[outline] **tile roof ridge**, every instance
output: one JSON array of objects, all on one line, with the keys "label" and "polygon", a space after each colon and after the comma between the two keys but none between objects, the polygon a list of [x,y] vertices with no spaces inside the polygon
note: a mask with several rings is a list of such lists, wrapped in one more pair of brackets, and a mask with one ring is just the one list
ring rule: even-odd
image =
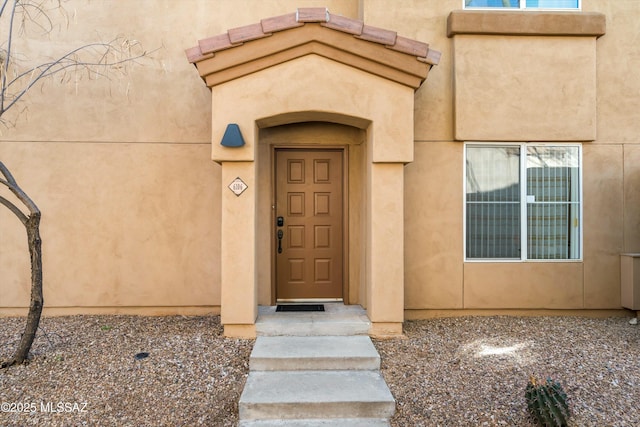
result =
[{"label": "tile roof ridge", "polygon": [[199,40],[198,45],[186,50],[187,59],[192,63],[214,57],[216,52],[240,46],[246,42],[270,36],[274,33],[316,23],[326,28],[352,35],[359,39],[383,45],[388,48],[401,53],[414,56],[420,61],[435,65],[439,62],[440,52],[431,50],[428,44],[417,40],[400,36],[394,31],[368,25],[359,20],[335,14],[331,14],[326,7],[303,7],[296,9],[296,12],[263,19],[260,22],[230,29],[225,33]]}]

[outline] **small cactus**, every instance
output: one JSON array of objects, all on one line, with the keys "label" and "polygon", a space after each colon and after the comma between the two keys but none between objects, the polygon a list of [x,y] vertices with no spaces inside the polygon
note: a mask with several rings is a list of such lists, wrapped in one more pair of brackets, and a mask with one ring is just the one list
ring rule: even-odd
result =
[{"label": "small cactus", "polygon": [[570,415],[567,400],[567,396],[562,387],[558,382],[548,378],[545,383],[538,383],[535,378],[531,376],[527,385],[525,394],[528,410],[541,425],[547,427],[558,427],[567,426]]}]

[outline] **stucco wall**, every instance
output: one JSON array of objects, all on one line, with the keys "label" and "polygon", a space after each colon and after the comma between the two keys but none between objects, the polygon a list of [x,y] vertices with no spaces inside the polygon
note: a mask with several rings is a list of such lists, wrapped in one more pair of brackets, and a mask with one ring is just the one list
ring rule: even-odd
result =
[{"label": "stucco wall", "polygon": [[[463,143],[454,137],[454,41],[446,35],[447,16],[462,5],[461,0],[352,0],[310,1],[218,0],[144,0],[133,2],[74,0],[64,4],[71,21],[45,38],[32,33],[16,40],[26,63],[97,39],[109,40],[120,34],[140,42],[152,55],[107,79],[70,76],[64,83],[48,81],[25,100],[26,111],[13,110],[6,118],[16,126],[3,129],[0,139],[0,158],[42,209],[46,306],[68,311],[117,310],[148,306],[154,310],[179,312],[216,311],[220,301],[220,201],[222,184],[219,166],[211,161],[211,94],[184,56],[184,50],[203,38],[268,17],[292,12],[299,6],[328,6],[332,13],[364,19],[367,24],[398,31],[402,36],[424,41],[442,53],[442,58],[414,97],[414,161],[405,166],[405,305],[407,309],[516,308],[620,308],[620,252],[640,252],[640,121],[636,120],[640,97],[640,79],[630,78],[640,66],[640,50],[635,37],[640,31],[640,1],[583,0],[583,10],[606,15],[607,33],[593,42],[595,51],[595,140],[582,142],[584,159],[584,261],[569,263],[465,264],[463,254]],[[9,313],[28,304],[28,261],[22,226],[5,209],[0,209],[0,311]],[[518,292],[524,287],[528,291],[514,300],[503,296],[511,290]],[[563,290],[550,302],[548,293],[559,286]],[[515,282],[526,273],[525,285]]]},{"label": "stucco wall", "polygon": [[454,39],[455,83],[455,139],[460,140],[517,141],[590,141],[596,138],[596,87],[595,83],[596,37],[501,36],[456,35]]},{"label": "stucco wall", "polygon": [[634,75],[640,64],[640,48],[635,39],[640,30],[640,3],[633,1],[617,1],[605,2],[590,0],[583,2],[585,11],[601,12],[606,15],[607,34],[598,39],[597,86],[598,105],[597,118],[598,135],[592,149],[595,155],[590,161],[594,172],[601,174],[602,178],[593,177],[589,202],[593,209],[591,219],[595,223],[593,234],[589,235],[592,253],[591,261],[585,260],[585,304],[590,307],[604,304],[609,305],[619,304],[618,286],[620,261],[616,254],[620,252],[636,252],[640,250],[640,166],[636,158],[640,144],[640,123],[637,119],[637,112],[640,101],[640,80],[629,77]]},{"label": "stucco wall", "polygon": [[[620,304],[620,251],[638,251],[640,242],[639,186],[640,172],[637,149],[640,122],[635,119],[640,93],[640,81],[629,77],[638,66],[640,51],[631,35],[639,32],[640,3],[629,1],[583,1],[583,11],[603,13],[606,17],[606,34],[595,41],[575,41],[583,46],[595,42],[595,140],[582,142],[584,161],[584,261],[575,263],[551,263],[483,264],[465,263],[463,252],[463,141],[454,141],[453,70],[453,40],[446,38],[445,30],[448,13],[461,7],[460,1],[407,1],[391,12],[383,8],[384,0],[366,3],[381,6],[364,9],[365,18],[374,25],[389,26],[399,20],[405,21],[410,36],[423,37],[444,53],[440,64],[431,72],[428,81],[416,92],[415,125],[415,162],[405,166],[406,309],[413,310],[512,308],[618,308]],[[517,139],[554,141],[549,136],[526,135]],[[535,88],[543,98],[547,85],[542,83]],[[561,289],[551,301],[546,290]],[[519,43],[535,43],[535,38],[524,37]],[[468,63],[469,70],[481,63]],[[490,62],[495,56],[488,55],[485,61]],[[412,312],[411,316],[420,316],[419,312]]]},{"label": "stucco wall", "polygon": [[[54,30],[43,37],[36,29],[15,39],[15,49],[24,68],[88,43],[126,37],[135,52],[139,43],[149,55],[106,76],[68,73],[63,79],[44,81],[18,106],[2,118],[9,123],[0,136],[0,158],[43,211],[42,227],[46,310],[50,313],[99,312],[186,313],[219,312],[221,267],[220,262],[220,167],[211,160],[211,92],[199,78],[193,66],[186,61],[184,50],[202,38],[267,17],[292,12],[299,5],[292,1],[265,2],[260,0],[224,1],[185,0],[181,1],[147,0],[127,2],[76,0],[64,3],[62,12],[53,12]],[[23,227],[4,207],[0,211],[0,309],[4,314],[21,313],[29,301],[29,263]],[[357,19],[359,9],[357,1],[310,1],[304,1],[307,6],[328,5],[334,12]]]},{"label": "stucco wall", "polygon": [[[18,182],[36,202],[43,213],[41,228],[43,244],[44,295],[47,307],[61,313],[78,311],[73,307],[89,307],[90,312],[101,312],[102,308],[149,306],[156,313],[176,311],[165,306],[191,307],[194,312],[220,304],[216,284],[220,282],[219,249],[219,189],[210,185],[219,179],[219,167],[209,160],[209,144],[197,144],[26,142],[0,144],[0,159],[13,170]],[[2,215],[2,244],[0,248],[0,264],[3,290],[0,307],[18,307],[27,305],[29,300],[29,266],[23,226],[3,208]]]}]

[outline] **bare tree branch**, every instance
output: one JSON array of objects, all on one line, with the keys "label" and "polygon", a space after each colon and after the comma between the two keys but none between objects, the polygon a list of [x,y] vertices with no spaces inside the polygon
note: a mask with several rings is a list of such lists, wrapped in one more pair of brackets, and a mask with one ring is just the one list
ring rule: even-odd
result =
[{"label": "bare tree branch", "polygon": [[[31,23],[40,28],[43,34],[50,32],[53,28],[53,22],[47,13],[45,13],[44,6],[44,2],[37,4],[26,2],[21,2],[20,5],[22,7],[23,15],[20,28],[21,32],[25,32],[27,23]],[[40,18],[44,20],[44,23],[39,22]],[[61,7],[60,3],[58,1],[58,7]]]},{"label": "bare tree branch", "polygon": [[0,204],[4,205],[18,217],[20,221],[25,225],[28,219],[28,218],[21,210],[8,200],[0,195]]},{"label": "bare tree branch", "polygon": [[[89,79],[101,77],[109,78],[109,71],[126,72],[126,64],[133,63],[149,55],[138,42],[122,37],[117,37],[107,42],[97,42],[83,45],[60,56],[43,62],[38,65],[19,70],[13,47],[14,38],[16,31],[24,32],[27,24],[34,24],[44,35],[54,30],[54,23],[49,14],[53,10],[59,11],[65,18],[68,25],[68,18],[60,0],[3,0],[0,9],[0,20],[6,17],[8,27],[5,48],[0,50],[0,122],[4,123],[3,115],[21,101],[28,92],[39,82],[56,75],[60,75],[63,82],[70,76],[85,72]],[[20,29],[16,28],[15,20],[18,13],[21,17]],[[53,3],[52,7],[46,7],[48,2]],[[9,77],[11,73],[15,73],[13,77]]]},{"label": "bare tree branch", "polygon": [[[14,0],[13,7],[11,11],[7,45],[6,54],[3,66],[0,90],[0,118],[6,109],[4,107],[5,103],[6,90],[7,82],[6,84],[9,68],[11,55],[13,27],[15,15],[16,7],[19,1]],[[4,4],[2,9],[4,10]]]},{"label": "bare tree branch", "polygon": [[0,180],[0,183],[6,185],[11,192],[22,202],[29,211],[31,215],[35,214],[40,215],[40,211],[33,201],[27,195],[19,186],[9,171],[4,164],[0,160],[0,173],[5,177],[7,181]]},{"label": "bare tree branch", "polygon": [[[133,62],[146,56],[148,52],[144,51],[134,56],[129,56],[124,59],[111,61],[107,58],[111,53],[115,56],[122,51],[113,46],[116,40],[107,43],[94,43],[82,46],[73,50],[51,62],[41,64],[25,71],[19,74],[13,79],[7,83],[3,80],[2,87],[2,92],[0,95],[0,117],[6,111],[16,104],[23,96],[27,94],[32,87],[42,79],[58,74],[63,74],[66,70],[71,69],[76,72],[83,70],[87,71],[90,78],[92,73],[95,76],[108,76],[98,70],[103,69],[113,68],[123,64]],[[93,49],[102,49],[103,51],[97,59],[93,61],[79,59],[78,55]],[[23,88],[14,93],[13,92],[7,100],[7,95],[12,88],[16,85]],[[28,82],[23,83],[24,79]]]},{"label": "bare tree branch", "polygon": [[17,183],[15,179],[6,166],[1,162],[0,163],[0,173],[5,177],[6,181],[6,183],[4,180],[0,180],[0,182],[1,182],[7,186],[17,186]]}]

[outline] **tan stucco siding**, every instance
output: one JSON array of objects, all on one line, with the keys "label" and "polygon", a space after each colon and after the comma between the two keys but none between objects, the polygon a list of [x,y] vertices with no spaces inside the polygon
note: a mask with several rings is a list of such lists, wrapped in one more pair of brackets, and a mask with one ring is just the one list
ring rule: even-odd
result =
[{"label": "tan stucco siding", "polygon": [[622,165],[624,173],[624,193],[623,197],[624,203],[624,209],[623,216],[624,222],[623,237],[624,241],[623,248],[623,252],[632,252],[640,250],[640,154],[640,143],[624,144],[623,149],[623,154],[624,164]]},{"label": "tan stucco siding", "polygon": [[[401,111],[411,111],[413,98],[411,89],[378,77],[316,55],[308,55],[293,61],[278,65],[263,71],[216,86],[212,90],[213,113],[212,158],[217,161],[255,161],[257,138],[257,121],[283,115],[292,112],[312,112],[308,116],[318,120],[332,120],[342,116],[346,122],[350,116],[374,123],[372,131],[377,142],[372,152],[373,162],[408,162],[413,159],[412,134],[412,117],[397,113]],[[228,123],[238,123],[246,143],[243,148],[227,148],[219,145]],[[231,105],[225,101],[230,99],[236,101]],[[309,90],[310,86],[322,90]]]},{"label": "tan stucco siding", "polygon": [[462,221],[463,215],[462,174],[460,170],[464,145],[456,142],[429,142],[415,142],[415,161],[405,167],[405,305],[407,309],[422,308],[463,308],[463,232]]},{"label": "tan stucco siding", "polygon": [[[224,32],[228,29],[259,21],[263,18],[293,12],[299,5],[297,1],[229,0],[216,1],[200,0],[139,0],[134,3],[105,0],[73,0],[62,5],[64,13],[52,12],[55,28],[51,34],[42,36],[39,28],[13,39],[15,52],[24,52],[20,59],[23,65],[38,64],[57,53],[63,54],[82,45],[98,41],[107,42],[117,37],[126,38],[134,53],[138,42],[149,56],[104,77],[96,75],[88,77],[86,73],[68,74],[62,85],[59,79],[44,84],[44,92],[37,90],[28,98],[29,114],[16,117],[15,112],[7,116],[21,125],[15,131],[18,140],[107,141],[181,142],[208,141],[211,133],[210,112],[210,92],[198,77],[193,66],[185,60],[184,49],[203,37]],[[358,19],[358,0],[305,0],[305,7],[327,7],[334,13]],[[62,108],[51,108],[60,104],[60,100],[64,100]]]},{"label": "tan stucco siding", "polygon": [[[247,195],[270,192],[268,141],[259,152],[260,125],[271,126],[268,119],[297,112],[304,118],[335,120],[361,128],[337,131],[329,125],[301,127],[300,132],[350,135],[338,144],[352,145],[351,200],[358,209],[350,219],[350,300],[367,305],[365,281],[373,274],[404,281],[404,307],[414,310],[481,309],[615,309],[620,307],[620,252],[640,252],[640,79],[634,78],[640,68],[640,1],[582,0],[583,12],[599,12],[606,16],[606,33],[602,37],[446,35],[447,16],[462,7],[462,0],[354,0],[304,1],[304,6],[327,6],[333,14],[364,19],[367,24],[398,31],[403,36],[427,42],[443,56],[415,94],[408,88],[315,55],[265,70],[258,76],[244,77],[209,90],[185,58],[183,50],[205,37],[296,10],[300,2],[251,0],[207,1],[142,0],[135,2],[72,0],[68,7],[74,11],[70,25],[44,38],[31,33],[15,40],[26,64],[85,43],[122,34],[139,41],[154,54],[108,79],[100,77],[48,81],[26,99],[27,112],[6,117],[16,124],[0,134],[0,158],[42,209],[46,308],[117,312],[124,308],[167,307],[177,313],[187,306],[217,310],[221,302],[221,277],[240,270],[239,283],[258,283],[256,299],[260,304],[272,303],[269,234],[270,200],[258,198],[256,221],[222,214],[220,202],[243,203],[225,187],[239,174],[250,183]],[[544,141],[573,141],[583,146],[583,260],[573,262],[464,262],[463,140]],[[0,315],[29,304],[29,260],[22,226],[6,209],[0,207]],[[401,197],[404,201],[403,273],[366,264],[366,229],[372,221],[385,221],[384,211]],[[255,269],[243,270],[242,258],[224,259],[220,245],[222,227],[244,229],[255,241],[238,241],[234,252],[258,253]],[[247,145],[232,151],[218,146],[227,123],[239,123]],[[388,176],[404,184],[403,194],[382,188],[382,197],[371,201],[363,189],[368,185],[384,185]],[[395,166],[384,165],[367,182],[366,160],[406,162],[401,181]],[[238,161],[237,169],[225,177],[212,159]],[[358,217],[366,203],[384,212],[374,218]],[[252,321],[253,311],[227,321],[240,324]],[[241,287],[229,299],[243,298]],[[297,143],[307,143],[293,133]]]},{"label": "tan stucco siding", "polygon": [[584,144],[583,150],[584,162],[583,178],[584,190],[584,272],[585,308],[607,308],[620,307],[620,254],[623,250],[623,215],[624,209],[623,186],[624,175],[623,164],[623,151],[621,145]]},{"label": "tan stucco siding", "polygon": [[520,309],[535,308],[558,309],[570,309],[583,308],[583,265],[579,263],[538,263],[534,262],[520,263],[495,263],[471,262],[465,264],[464,269],[465,285],[464,290],[464,308],[505,308]]},{"label": "tan stucco siding", "polygon": [[[218,207],[219,189],[214,183],[219,180],[219,167],[208,160],[209,144],[138,144],[22,142],[0,144],[0,158],[13,169],[16,179],[37,203],[43,213],[42,226],[45,297],[47,307],[186,306],[219,306],[219,264],[215,261],[219,254],[219,233],[220,213]],[[0,245],[3,290],[6,284],[21,286],[6,286],[9,294],[1,300],[0,307],[25,307],[29,300],[28,287],[29,267],[22,226],[4,210],[2,224],[11,240],[18,239],[16,246]]]},{"label": "tan stucco siding", "polygon": [[440,141],[453,139],[452,113],[453,109],[452,66],[452,42],[446,35],[446,22],[449,12],[461,8],[461,2],[457,0],[404,0],[400,2],[394,2],[390,5],[386,0],[364,0],[363,14],[365,22],[384,28],[396,28],[398,32],[406,36],[426,41],[433,47],[443,53],[439,65],[432,69],[426,82],[415,92],[414,119],[415,139],[418,141],[432,140]]},{"label": "tan stucco siding", "polygon": [[[231,282],[235,285],[231,288],[222,288],[221,296],[222,310],[222,322],[238,324],[253,324],[257,315],[257,297],[252,288],[256,274],[255,266],[246,260],[252,258],[256,250],[256,218],[254,206],[252,200],[257,190],[257,174],[255,162],[234,162],[223,169],[222,178],[222,216],[221,227],[224,232],[232,234],[234,238],[228,239],[222,244],[220,261],[221,267],[221,280]],[[241,198],[226,188],[237,177],[241,176],[247,187]],[[255,300],[251,310],[224,310],[224,305],[231,306],[247,300]]]},{"label": "tan stucco siding", "polygon": [[516,141],[588,141],[596,139],[596,39],[591,37],[497,36],[456,35],[454,39],[455,111],[455,138],[461,140]]},{"label": "tan stucco siding", "polygon": [[583,9],[587,11],[600,12],[606,15],[607,30],[606,34],[597,40],[597,83],[598,109],[597,113],[598,143],[639,143],[640,123],[637,119],[638,99],[640,92],[640,79],[634,78],[640,66],[640,48],[637,41],[637,35],[640,30],[640,22],[637,18],[640,14],[640,2],[632,1],[615,1],[583,0]]},{"label": "tan stucco siding", "polygon": [[371,284],[367,297],[367,305],[370,315],[382,322],[402,322],[404,298],[403,291],[405,286],[396,286],[404,283],[404,236],[395,222],[403,219],[403,192],[398,190],[403,188],[403,165],[399,163],[389,164],[370,164],[369,179],[369,188],[374,188],[369,197],[367,210],[370,217],[367,226],[370,230],[367,244],[368,260],[380,260],[376,262],[367,261],[367,281]]}]

